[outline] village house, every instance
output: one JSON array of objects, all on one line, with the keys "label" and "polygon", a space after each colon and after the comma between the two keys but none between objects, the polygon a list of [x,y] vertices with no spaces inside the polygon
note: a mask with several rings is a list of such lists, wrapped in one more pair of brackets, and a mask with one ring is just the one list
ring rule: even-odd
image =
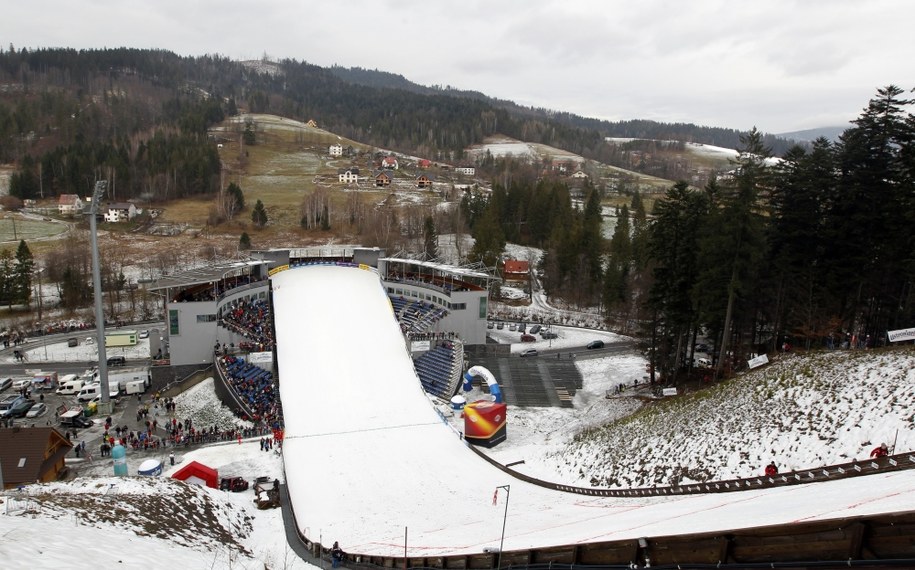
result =
[{"label": "village house", "polygon": [[431,167],[432,163],[429,159],[420,159],[417,164],[418,168],[423,169],[427,169]]},{"label": "village house", "polygon": [[338,169],[338,178],[340,183],[357,183],[358,181],[360,171],[358,167],[352,167],[344,169]]},{"label": "village house", "polygon": [[397,159],[393,156],[387,156],[382,159],[381,167],[384,169],[389,169],[398,170],[398,163]]},{"label": "village house", "polygon": [[529,278],[530,267],[528,261],[508,259],[503,262],[502,273],[502,278],[506,281],[527,281]]},{"label": "village house", "polygon": [[475,167],[471,166],[463,165],[455,168],[454,170],[456,173],[471,176],[475,176]]},{"label": "village house", "polygon": [[430,176],[425,174],[420,174],[416,179],[416,184],[417,188],[432,188],[433,182]]},{"label": "village house", "polygon": [[340,144],[330,145],[328,153],[332,157],[339,157],[343,155],[343,146]]},{"label": "village house", "polygon": [[136,207],[133,203],[125,202],[113,202],[108,204],[107,211],[104,215],[104,221],[111,223],[126,222],[136,217],[138,212]]},{"label": "village house", "polygon": [[576,172],[572,174],[572,178],[579,179],[588,179],[589,177],[586,173],[581,170],[577,170]]},{"label": "village house", "polygon": [[4,489],[14,489],[20,486],[42,482],[48,482],[58,480],[66,474],[65,458],[74,445],[59,431],[52,427],[15,427],[0,430],[0,468]]},{"label": "village house", "polygon": [[382,170],[375,173],[374,178],[376,187],[385,187],[390,186],[393,180],[393,176],[391,172],[387,170]]},{"label": "village house", "polygon": [[58,203],[59,213],[62,215],[74,215],[82,212],[82,202],[78,195],[72,194],[63,194],[59,196]]}]

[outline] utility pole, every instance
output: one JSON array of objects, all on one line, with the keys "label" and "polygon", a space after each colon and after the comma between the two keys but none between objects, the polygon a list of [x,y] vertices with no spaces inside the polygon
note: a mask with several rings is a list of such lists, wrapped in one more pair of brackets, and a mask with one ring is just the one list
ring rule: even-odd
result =
[{"label": "utility pole", "polygon": [[112,404],[110,400],[105,343],[105,324],[103,311],[100,272],[100,267],[97,237],[97,216],[99,208],[99,201],[105,193],[107,188],[107,181],[96,181],[89,212],[91,246],[92,254],[93,286],[97,338],[96,341],[98,357],[98,369],[101,393],[101,399],[97,408],[99,414],[109,415],[112,411]]},{"label": "utility pole", "polygon": [[504,539],[507,517],[507,512],[510,495],[510,485],[502,485],[504,486],[499,486],[495,489],[504,489],[506,492],[505,506],[504,510],[502,530],[500,541],[499,551],[497,557],[497,563],[496,568],[497,570],[501,568],[501,561],[504,544]]}]

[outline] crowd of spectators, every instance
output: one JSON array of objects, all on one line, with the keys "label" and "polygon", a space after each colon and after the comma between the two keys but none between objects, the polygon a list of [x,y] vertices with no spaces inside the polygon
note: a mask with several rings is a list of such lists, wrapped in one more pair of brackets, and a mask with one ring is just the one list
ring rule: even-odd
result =
[{"label": "crowd of spectators", "polygon": [[219,321],[221,325],[244,337],[251,343],[250,347],[254,350],[265,351],[273,350],[274,342],[270,304],[265,300],[253,298],[249,299],[236,299],[226,305],[222,308],[222,315]]},{"label": "crowd of spectators", "polygon": [[232,355],[227,355],[217,359],[231,387],[239,398],[250,411],[250,416],[242,418],[259,424],[276,428],[282,424],[282,415],[281,406],[272,373],[263,370]]}]

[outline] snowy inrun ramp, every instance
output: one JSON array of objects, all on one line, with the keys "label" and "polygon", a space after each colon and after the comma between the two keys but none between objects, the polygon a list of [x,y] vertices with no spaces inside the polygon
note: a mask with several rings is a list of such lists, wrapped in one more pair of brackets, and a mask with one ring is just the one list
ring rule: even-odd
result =
[{"label": "snowy inrun ramp", "polygon": [[[279,379],[286,426],[284,448],[285,470],[292,504],[300,530],[311,539],[328,545],[337,540],[347,552],[394,556],[403,555],[406,528],[410,557],[481,552],[484,547],[499,546],[506,493],[501,489],[495,505],[494,494],[498,486],[511,485],[504,544],[506,550],[575,543],[706,532],[893,512],[915,503],[915,469],[832,482],[720,494],[643,499],[595,498],[552,491],[513,479],[476,456],[450,427],[441,421],[419,383],[390,304],[376,272],[365,268],[316,265],[289,269],[272,276]],[[507,436],[512,437],[510,409]]]}]

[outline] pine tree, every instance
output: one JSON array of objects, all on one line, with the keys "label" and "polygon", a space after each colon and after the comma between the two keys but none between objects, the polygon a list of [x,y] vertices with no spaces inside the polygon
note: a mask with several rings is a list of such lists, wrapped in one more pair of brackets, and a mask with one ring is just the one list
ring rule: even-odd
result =
[{"label": "pine tree", "polygon": [[258,199],[253,209],[251,218],[253,223],[259,228],[263,228],[266,224],[268,220],[267,212],[262,201]]},{"label": "pine tree", "polygon": [[838,153],[839,175],[837,196],[827,214],[828,247],[825,265],[830,281],[830,288],[839,298],[839,309],[846,331],[861,334],[882,335],[886,329],[909,325],[913,307],[906,301],[911,299],[913,246],[912,211],[913,182],[911,164],[906,165],[906,156],[911,156],[915,127],[911,115],[906,116],[903,109],[913,104],[913,99],[902,99],[903,90],[892,85],[879,90],[852,128],[842,135]]},{"label": "pine tree", "polygon": [[31,298],[31,290],[32,276],[35,265],[33,256],[25,241],[21,240],[18,246],[15,257],[16,263],[13,272],[13,278],[14,284],[13,291],[14,303],[29,305]]},{"label": "pine tree", "polygon": [[652,262],[653,282],[649,293],[648,302],[655,315],[655,361],[661,370],[670,371],[678,369],[686,353],[688,337],[695,328],[697,319],[695,294],[698,277],[698,259],[700,231],[707,219],[708,211],[708,202],[704,193],[691,190],[686,182],[680,181],[668,190],[664,198],[655,204],[654,217],[649,227],[648,251]]},{"label": "pine tree", "polygon": [[424,246],[424,258],[427,260],[436,259],[438,256],[438,237],[432,216],[426,216],[424,220],[424,228],[423,232]]},{"label": "pine tree", "polygon": [[247,232],[243,232],[240,237],[239,242],[239,250],[250,250],[252,246],[250,237]]},{"label": "pine tree", "polygon": [[[700,260],[701,267],[698,287],[700,307],[703,311],[705,324],[712,330],[721,331],[720,351],[715,374],[721,373],[731,346],[732,325],[736,314],[747,320],[746,314],[738,311],[737,303],[751,298],[756,291],[759,263],[763,255],[764,240],[763,236],[764,214],[761,194],[769,189],[769,172],[766,163],[771,151],[763,144],[761,133],[755,129],[741,139],[743,147],[735,161],[734,176],[722,185],[720,208],[714,211],[705,227],[705,236],[700,241]],[[732,352],[734,361],[741,356],[736,346]]]}]

